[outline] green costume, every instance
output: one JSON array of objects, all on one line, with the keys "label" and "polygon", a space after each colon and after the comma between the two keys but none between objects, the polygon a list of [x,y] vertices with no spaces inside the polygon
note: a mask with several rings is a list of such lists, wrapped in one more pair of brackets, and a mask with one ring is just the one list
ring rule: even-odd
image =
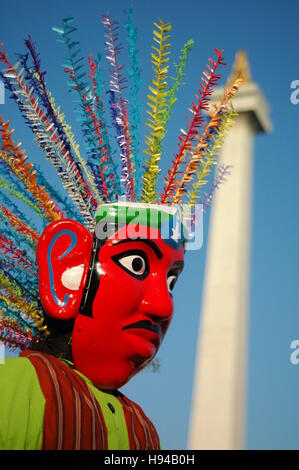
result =
[{"label": "green costume", "polygon": [[5,364],[1,365],[0,376],[0,449],[7,449],[132,449],[160,449],[159,440],[156,430],[139,406],[118,392],[107,392],[99,390],[85,377],[80,373],[72,368],[72,364],[39,352],[28,351],[22,354],[26,357],[7,359]]}]

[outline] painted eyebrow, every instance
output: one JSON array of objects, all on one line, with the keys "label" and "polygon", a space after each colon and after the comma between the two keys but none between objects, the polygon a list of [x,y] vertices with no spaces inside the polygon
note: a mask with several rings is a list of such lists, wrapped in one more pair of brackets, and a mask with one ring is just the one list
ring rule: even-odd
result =
[{"label": "painted eyebrow", "polygon": [[115,245],[118,245],[122,243],[136,242],[136,241],[144,243],[148,245],[155,253],[158,259],[162,259],[163,258],[163,254],[157,245],[152,240],[144,238],[145,239],[137,237],[136,239],[127,239],[116,241]]},{"label": "painted eyebrow", "polygon": [[171,269],[178,268],[180,268],[182,270],[184,266],[184,262],[182,261],[178,261],[180,260],[176,261],[175,261]]},{"label": "painted eyebrow", "polygon": [[177,260],[179,261],[175,261],[169,271],[169,273],[171,273],[177,269],[179,270],[179,275],[182,271],[184,266],[184,263],[185,262]]}]

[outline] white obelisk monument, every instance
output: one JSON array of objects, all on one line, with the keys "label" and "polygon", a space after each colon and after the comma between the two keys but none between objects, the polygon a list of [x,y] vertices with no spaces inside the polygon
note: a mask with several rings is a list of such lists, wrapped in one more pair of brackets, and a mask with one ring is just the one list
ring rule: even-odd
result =
[{"label": "white obelisk monument", "polygon": [[[258,86],[251,80],[247,56],[244,51],[239,51],[236,55],[231,78],[242,77],[244,82],[232,104],[239,114],[226,139],[218,163],[233,165],[228,179],[215,194],[211,212],[205,277],[200,321],[193,393],[190,420],[189,449],[242,449],[245,445],[247,374],[248,305],[250,254],[253,151],[254,134],[260,132],[268,132],[271,128],[267,103]],[[223,89],[217,89],[211,101],[216,100],[223,93]]]}]

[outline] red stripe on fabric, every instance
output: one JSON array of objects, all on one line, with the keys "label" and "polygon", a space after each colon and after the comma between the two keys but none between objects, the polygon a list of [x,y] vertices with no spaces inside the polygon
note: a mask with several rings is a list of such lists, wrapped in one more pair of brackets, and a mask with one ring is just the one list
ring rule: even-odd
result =
[{"label": "red stripe on fabric", "polygon": [[[65,375],[65,379],[67,382],[66,388],[70,389],[72,393],[72,411],[73,415],[72,417],[73,428],[66,431],[71,435],[72,431],[73,439],[73,443],[71,446],[71,442],[66,435],[66,439],[65,450],[74,450],[72,449],[80,450],[83,445],[83,434],[82,430],[83,428],[82,423],[86,418],[87,424],[89,417],[85,415],[89,414],[87,409],[86,411],[82,405],[82,400],[80,388],[76,386],[74,386],[74,382],[76,374],[72,370],[72,369],[60,361],[59,360],[58,365],[63,371]],[[86,439],[89,444],[89,433],[86,432]],[[87,449],[91,449],[90,448],[87,444]],[[68,422],[68,416],[65,421]]]},{"label": "red stripe on fabric", "polygon": [[[61,420],[63,425],[62,428],[61,444],[58,445],[58,450],[62,450],[73,449],[75,444],[76,417],[75,398],[74,393],[72,387],[69,386],[69,382],[68,380],[67,373],[62,366],[63,364],[58,360],[52,356],[48,355],[42,355],[47,357],[43,358],[49,365],[49,369],[51,373],[52,369],[56,375],[56,379],[59,385],[59,388],[61,392],[62,407],[62,411],[63,419]],[[59,435],[61,435],[61,430],[58,428]]]},{"label": "red stripe on fabric", "polygon": [[88,406],[90,410],[91,416],[91,423],[92,429],[91,436],[92,434],[91,448],[92,450],[96,450],[97,448],[98,432],[96,424],[96,412],[93,405],[90,400],[86,397],[84,397],[84,399]]},{"label": "red stripe on fabric", "polygon": [[131,404],[135,418],[136,428],[138,431],[142,444],[142,449],[149,450],[153,448],[150,446],[148,436],[149,434],[147,422],[141,414],[135,404],[135,403],[131,402]]},{"label": "red stripe on fabric", "polygon": [[22,355],[27,357],[32,363],[36,370],[41,387],[46,400],[44,427],[43,450],[52,450],[61,449],[68,450],[78,449],[87,450],[106,450],[108,445],[107,440],[107,429],[101,409],[100,404],[96,401],[92,392],[81,377],[67,365],[53,356],[46,354],[28,350],[22,352]]},{"label": "red stripe on fabric", "polygon": [[[68,366],[55,357],[46,354],[33,351],[24,351],[21,356],[27,356],[35,368],[37,373],[41,388],[46,400],[44,425],[43,450],[68,449],[81,449],[88,450],[93,449],[102,450],[107,449],[108,445],[107,429],[100,405],[96,400],[91,390],[82,378]],[[151,450],[160,450],[159,438],[156,429],[140,407],[119,392],[116,395],[121,404],[124,412],[128,433],[130,450],[144,449]]]},{"label": "red stripe on fabric", "polygon": [[152,422],[149,422],[149,424],[151,432],[152,440],[153,438],[154,448],[156,450],[160,450],[161,448],[159,436]]},{"label": "red stripe on fabric", "polygon": [[118,394],[117,397],[118,401],[121,403],[123,410],[125,418],[128,435],[129,440],[129,444],[130,450],[140,450],[140,444],[138,438],[138,437],[135,431],[134,416],[133,411],[129,403],[129,399],[127,403],[126,400],[126,396],[125,398],[122,394]]},{"label": "red stripe on fabric", "polygon": [[139,420],[143,420],[145,424],[146,433],[148,434],[150,442],[149,441],[149,446],[148,450],[160,450],[160,443],[158,434],[152,422],[151,421],[145,414],[141,407],[137,404],[132,402],[136,412]]},{"label": "red stripe on fabric", "polygon": [[122,405],[125,417],[128,432],[130,449],[133,450],[160,450],[160,444],[158,434],[153,424],[138,405],[120,393],[116,396]]},{"label": "red stripe on fabric", "polygon": [[98,439],[99,439],[103,449],[108,449],[108,435],[107,428],[105,422],[100,405],[96,400],[92,392],[88,387],[89,392],[91,400],[95,409],[96,413],[97,422],[99,425]]},{"label": "red stripe on fabric", "polygon": [[[50,449],[57,449],[58,441],[57,443],[58,414],[58,410],[54,384],[49,373],[48,369],[45,365],[41,358],[40,359],[38,356],[28,357],[34,368],[35,368],[42,392],[46,400],[45,405],[44,425],[43,432],[43,438],[42,449],[46,449],[46,442]],[[20,355],[27,357],[24,350]],[[51,420],[46,419],[48,416],[52,416]]]},{"label": "red stripe on fabric", "polygon": [[[79,450],[91,450],[94,440],[96,444],[96,450],[103,450],[107,449],[107,431],[104,419],[99,405],[90,391],[88,386],[82,378],[66,364],[54,357],[51,357],[51,360],[56,363],[57,367],[64,371],[65,377],[68,381],[69,387],[77,391],[80,402],[80,404],[77,402],[76,412],[81,414],[75,416],[75,425],[80,423],[80,428],[77,430],[79,434],[77,438],[77,443]],[[92,431],[96,428],[97,440],[92,435]],[[88,401],[88,397],[92,397],[91,404],[91,409]],[[93,415],[95,415],[95,428],[93,426]],[[68,422],[68,412],[65,420]],[[70,411],[67,408],[66,411]]]},{"label": "red stripe on fabric", "polygon": [[80,450],[81,446],[81,431],[82,411],[80,396],[74,387],[73,390],[75,398],[75,408],[76,412],[75,415],[76,419],[75,434],[75,450]]},{"label": "red stripe on fabric", "polygon": [[151,440],[151,446],[149,441],[150,439],[150,433],[146,421],[144,421],[142,416],[137,408],[133,405],[132,406],[133,408],[138,421],[139,422],[144,434],[145,440],[145,442],[144,446],[146,450],[153,449],[153,444]]},{"label": "red stripe on fabric", "polygon": [[[72,378],[74,386],[81,391],[80,395],[83,401],[83,406],[84,410],[83,417],[83,425],[82,429],[88,428],[90,432],[87,433],[83,432],[83,438],[82,449],[86,450],[91,449],[104,450],[108,448],[108,436],[107,429],[100,405],[95,399],[93,393],[83,379],[76,373],[72,371]],[[68,366],[64,366],[70,370],[71,370]],[[88,421],[86,418],[88,415]]]}]

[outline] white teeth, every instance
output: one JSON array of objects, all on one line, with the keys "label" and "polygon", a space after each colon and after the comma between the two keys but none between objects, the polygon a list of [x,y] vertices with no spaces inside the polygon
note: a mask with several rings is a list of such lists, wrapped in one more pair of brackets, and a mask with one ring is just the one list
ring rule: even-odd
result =
[{"label": "white teeth", "polygon": [[68,269],[63,273],[61,279],[63,286],[71,290],[75,291],[79,289],[84,271],[84,264],[82,264]]}]

